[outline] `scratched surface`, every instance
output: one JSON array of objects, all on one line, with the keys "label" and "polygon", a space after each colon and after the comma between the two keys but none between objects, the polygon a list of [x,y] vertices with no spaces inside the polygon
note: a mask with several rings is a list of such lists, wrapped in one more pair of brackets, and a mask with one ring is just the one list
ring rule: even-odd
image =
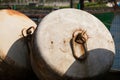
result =
[{"label": "scratched surface", "polygon": [[115,45],[116,53],[113,65],[111,69],[113,70],[117,70],[118,71],[119,70],[120,72],[120,13],[115,13],[114,20],[113,18],[112,24],[110,30],[111,33],[114,39]]}]

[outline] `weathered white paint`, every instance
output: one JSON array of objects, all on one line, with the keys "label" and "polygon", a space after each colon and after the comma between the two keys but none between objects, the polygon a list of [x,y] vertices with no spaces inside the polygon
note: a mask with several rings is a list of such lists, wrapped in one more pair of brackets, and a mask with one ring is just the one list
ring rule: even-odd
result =
[{"label": "weathered white paint", "polygon": [[17,11],[13,10],[12,10],[2,9],[4,10],[0,10],[0,58],[1,56],[2,60],[6,60],[9,64],[14,65],[16,65],[20,67],[25,67],[25,68],[29,66],[28,55],[29,54],[28,51],[26,44],[24,41],[22,34],[22,29],[26,28],[26,29],[32,26],[36,27],[36,25],[33,21],[23,14]]},{"label": "weathered white paint", "polygon": [[[61,10],[54,11],[52,12],[43,19],[39,25],[35,33],[34,38],[33,47],[34,45],[33,51],[32,58],[31,56],[32,64],[33,68],[36,73],[39,76],[37,77],[41,77],[41,75],[47,80],[52,78],[52,80],[58,80],[57,78],[53,76],[52,72],[50,72],[51,70],[53,71],[60,76],[65,76],[75,78],[80,78],[93,77],[106,72],[108,70],[109,70],[112,64],[113,60],[114,52],[115,54],[114,42],[109,31],[107,29],[104,24],[92,15],[84,11],[75,9],[59,9]],[[77,30],[84,30],[88,36],[87,43],[86,41],[88,53],[87,59],[85,61],[81,62],[77,60],[73,57],[73,54],[70,43],[72,38],[73,33]],[[75,49],[79,51],[75,51],[80,53],[79,49]],[[47,66],[45,65],[46,63],[47,65]]]}]

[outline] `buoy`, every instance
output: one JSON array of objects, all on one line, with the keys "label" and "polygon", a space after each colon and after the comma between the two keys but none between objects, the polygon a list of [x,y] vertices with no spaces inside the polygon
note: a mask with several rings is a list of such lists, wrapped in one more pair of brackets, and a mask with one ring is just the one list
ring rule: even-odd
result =
[{"label": "buoy", "polygon": [[96,77],[105,73],[110,69],[113,62],[113,60],[115,52],[114,42],[110,33],[102,22],[95,17],[89,13],[81,10],[75,9],[71,9],[67,8],[69,9],[60,9],[52,12],[43,18],[41,22],[35,31],[33,37],[32,48],[31,61],[33,69],[36,74],[40,79],[45,80],[57,80],[62,79],[62,80],[66,79],[70,79],[74,80],[79,79]]},{"label": "buoy", "polygon": [[[19,76],[25,75],[25,72],[31,68],[30,65],[29,54],[31,53],[29,53],[25,38],[23,38],[27,36],[25,35],[27,35],[25,30],[30,29],[28,28],[32,27],[36,28],[36,24],[32,20],[22,13],[14,10],[7,9],[4,9],[0,10],[0,75],[6,75],[8,76],[6,77],[10,77],[8,75],[14,76],[15,75],[17,75],[18,78],[18,74],[19,72]],[[5,76],[4,76],[5,79],[6,76]]]}]

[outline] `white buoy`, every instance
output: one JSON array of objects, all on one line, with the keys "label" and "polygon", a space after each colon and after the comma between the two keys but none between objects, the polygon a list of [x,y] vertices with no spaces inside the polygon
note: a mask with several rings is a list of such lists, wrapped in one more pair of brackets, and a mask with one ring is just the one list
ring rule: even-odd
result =
[{"label": "white buoy", "polygon": [[[25,69],[29,69],[30,67],[29,54],[26,42],[25,41],[25,37],[24,39],[22,34],[23,30],[30,28],[31,26],[35,26],[33,27],[36,28],[36,24],[30,19],[25,15],[24,14],[14,10],[5,9],[1,10],[0,11],[0,72],[2,69],[4,73],[4,70],[8,71],[3,74],[10,72],[11,72],[10,75],[14,75],[18,74],[16,73],[17,71],[20,72],[20,70],[24,69],[23,71],[23,75]],[[0,73],[2,74],[1,71]],[[20,76],[22,75],[21,73]],[[12,73],[13,72],[15,73]]]},{"label": "white buoy", "polygon": [[31,55],[31,60],[33,69],[39,78],[43,80],[50,80],[69,79],[69,78],[73,80],[76,79],[87,78],[91,78],[105,73],[110,69],[113,62],[113,59],[115,52],[114,42],[112,38],[110,33],[102,22],[92,15],[84,11],[75,9],[61,9],[52,12],[49,14],[42,20],[34,34],[32,45],[33,49],[33,53]]}]

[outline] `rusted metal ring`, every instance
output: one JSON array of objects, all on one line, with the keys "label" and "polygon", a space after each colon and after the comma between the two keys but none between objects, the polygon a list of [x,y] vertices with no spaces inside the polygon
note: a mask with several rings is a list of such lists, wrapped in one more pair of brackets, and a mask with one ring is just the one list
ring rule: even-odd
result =
[{"label": "rusted metal ring", "polygon": [[[31,47],[32,35],[35,29],[35,28],[36,27],[32,26],[27,29],[24,28],[22,31],[22,35],[25,39],[25,44],[26,42],[29,53],[33,52],[31,51]],[[25,34],[24,32],[25,30]]]},{"label": "rusted metal ring", "polygon": [[22,31],[22,35],[23,37],[27,37],[27,36],[32,34],[34,32],[35,28],[36,27],[32,26],[27,29],[26,28],[22,29],[22,30],[21,33]]},{"label": "rusted metal ring", "polygon": [[80,29],[80,30],[75,31],[73,34],[72,42],[73,54],[74,58],[80,61],[81,61],[87,58],[87,44],[86,44],[88,37],[86,33],[86,31]]}]

